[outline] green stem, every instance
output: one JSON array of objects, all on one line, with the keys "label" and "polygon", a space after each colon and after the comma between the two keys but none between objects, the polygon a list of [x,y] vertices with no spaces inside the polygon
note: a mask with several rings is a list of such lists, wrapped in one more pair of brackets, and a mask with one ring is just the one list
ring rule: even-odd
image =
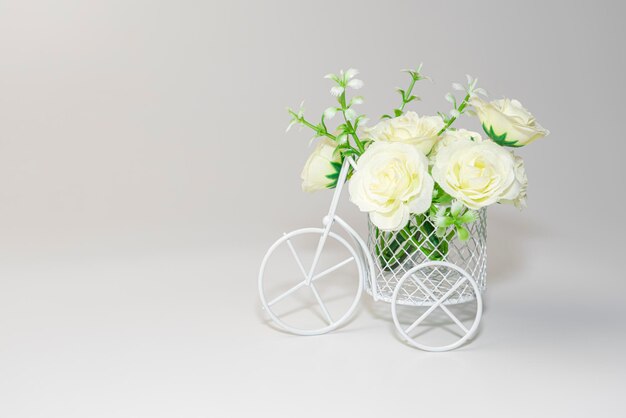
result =
[{"label": "green stem", "polygon": [[[414,220],[417,225],[417,231],[412,231],[410,223],[398,232],[396,238],[385,242],[385,234],[377,228],[375,229],[376,255],[386,268],[393,268],[396,264],[401,262],[409,255],[419,249],[427,259],[435,261],[444,259],[448,253],[448,246],[450,241],[454,238],[455,231],[453,228],[445,237],[439,238],[434,234],[435,228],[427,218],[427,215],[417,215]],[[431,225],[430,232],[426,226],[427,224]]]},{"label": "green stem", "polygon": [[[458,110],[459,114],[462,114],[469,102],[470,97],[471,97],[470,93],[467,93],[459,107],[455,110]],[[438,137],[440,135],[448,129],[457,118],[456,116],[452,116],[444,126],[438,133]]]},{"label": "green stem", "polygon": [[[428,239],[429,235],[425,233],[421,227],[419,229],[422,234],[423,239],[419,239],[415,237],[415,234],[411,234],[408,223],[407,226],[399,232],[406,240],[411,242],[415,247],[421,251],[429,258],[434,250],[429,248],[424,245],[426,240]],[[416,218],[419,224],[421,224],[423,220],[420,215],[420,218]]]},{"label": "green stem", "polygon": [[346,116],[345,112],[347,109],[346,104],[345,89],[344,92],[340,95],[339,100],[341,107],[341,111],[347,126],[349,129],[349,133],[355,142],[361,155],[365,150],[363,144],[358,137],[354,128],[352,124]]},{"label": "green stem", "polygon": [[316,132],[322,136],[325,136],[334,141],[336,141],[337,138],[333,135],[325,131],[320,130],[318,126],[316,126],[309,122],[303,117],[297,117],[297,114],[296,116],[297,120],[302,124],[308,127]]},{"label": "green stem", "polygon": [[403,102],[399,109],[402,113],[407,103],[409,103],[406,99],[411,97],[412,91],[414,87],[417,80],[417,78],[413,77],[412,76],[412,80],[408,88],[403,97]]},{"label": "green stem", "polygon": [[418,247],[419,247],[424,243],[416,239],[414,235],[411,235],[409,231],[407,231],[407,227],[406,227],[398,232],[405,238],[406,242],[404,243],[409,242]]},{"label": "green stem", "polygon": [[[300,123],[316,132],[320,136],[324,136],[336,142],[338,137],[329,133],[328,131],[319,129],[319,126],[314,125],[302,117],[298,117],[294,112],[290,112],[292,116]],[[356,152],[360,155],[364,151],[361,149],[357,149],[353,148],[349,143],[348,148]]]},{"label": "green stem", "polygon": [[454,226],[445,238],[445,242],[449,243],[453,239],[455,234],[456,234],[456,228],[455,230]]},{"label": "green stem", "polygon": [[[429,242],[435,247],[439,245],[440,241],[438,237],[434,234],[435,228],[429,220],[425,217],[420,221],[420,226],[419,228],[421,233],[428,237]],[[430,226],[430,230],[426,230],[425,226],[428,224]]]},{"label": "green stem", "polygon": [[403,229],[398,232],[395,238],[391,238],[393,233],[384,233],[375,227],[376,247],[376,255],[385,269],[393,269],[397,263],[401,263],[406,257],[414,252],[421,245],[420,241],[415,239],[410,229],[410,225],[407,224]]}]

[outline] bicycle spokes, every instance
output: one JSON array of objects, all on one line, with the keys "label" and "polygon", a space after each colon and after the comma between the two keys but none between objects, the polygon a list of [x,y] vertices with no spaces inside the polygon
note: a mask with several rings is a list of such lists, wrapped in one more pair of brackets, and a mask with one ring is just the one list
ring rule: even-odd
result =
[{"label": "bicycle spokes", "polygon": [[310,228],[291,232],[283,236],[270,248],[263,262],[259,280],[262,301],[271,318],[282,328],[300,334],[316,334],[326,332],[342,324],[355,308],[362,290],[363,269],[355,251],[343,238],[331,232],[326,238],[322,249],[319,245],[324,229]]}]

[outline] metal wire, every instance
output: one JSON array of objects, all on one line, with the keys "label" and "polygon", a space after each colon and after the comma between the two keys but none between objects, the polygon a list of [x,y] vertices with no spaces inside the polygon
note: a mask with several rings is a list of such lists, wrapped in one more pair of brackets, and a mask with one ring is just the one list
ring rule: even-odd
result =
[{"label": "metal wire", "polygon": [[[414,267],[428,261],[435,260],[451,263],[468,272],[475,280],[481,293],[486,289],[486,260],[487,256],[486,233],[486,209],[479,210],[477,220],[466,226],[469,232],[469,239],[461,242],[455,233],[451,239],[436,237],[432,221],[427,218],[420,222],[417,216],[410,220],[409,226],[402,231],[392,232],[384,232],[379,230],[369,221],[368,247],[374,263],[374,271],[369,272],[373,277],[366,281],[366,291],[372,294],[372,282],[376,287],[376,293],[380,300],[391,302],[396,285],[402,276]],[[462,277],[458,271],[439,266],[434,266],[418,270],[419,279],[427,288],[429,292],[420,286],[407,282],[402,287],[396,303],[403,305],[418,306],[429,306],[433,304],[433,298],[439,299],[452,289]],[[467,302],[476,299],[475,293],[468,282],[454,290],[442,304],[449,305]],[[421,246],[413,244],[417,242],[426,243]]]}]

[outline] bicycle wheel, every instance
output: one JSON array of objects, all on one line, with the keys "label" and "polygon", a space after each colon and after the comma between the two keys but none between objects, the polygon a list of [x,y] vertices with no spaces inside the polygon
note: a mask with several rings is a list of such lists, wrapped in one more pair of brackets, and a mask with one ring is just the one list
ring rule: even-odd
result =
[{"label": "bicycle wheel", "polygon": [[263,307],[270,317],[280,328],[298,335],[319,335],[333,330],[345,323],[356,308],[363,290],[364,267],[356,251],[340,235],[330,232],[316,261],[315,254],[324,231],[322,228],[303,228],[283,235],[268,250],[261,264],[258,283],[260,297]]},{"label": "bicycle wheel", "polygon": [[[447,351],[457,348],[474,335],[480,322],[482,314],[482,297],[476,281],[464,270],[449,262],[431,261],[415,266],[404,274],[395,287],[391,303],[392,316],[396,327],[403,339],[416,348],[428,351]],[[417,306],[405,303],[418,293],[421,300],[430,300],[426,306]],[[474,298],[471,302],[457,303],[459,293],[473,294]],[[425,339],[430,339],[431,343],[424,343]]]}]

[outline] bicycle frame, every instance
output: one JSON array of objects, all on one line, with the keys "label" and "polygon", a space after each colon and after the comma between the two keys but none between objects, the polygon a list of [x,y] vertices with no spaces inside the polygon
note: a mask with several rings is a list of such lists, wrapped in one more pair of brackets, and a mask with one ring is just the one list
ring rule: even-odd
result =
[{"label": "bicycle frame", "polygon": [[[395,327],[406,342],[419,349],[430,351],[446,351],[458,347],[474,335],[480,322],[482,314],[482,303],[481,290],[474,279],[464,270],[452,263],[444,261],[429,261],[411,266],[395,284],[391,299],[378,289],[376,278],[377,267],[366,243],[354,229],[336,214],[340,198],[346,183],[350,168],[357,168],[353,158],[348,157],[343,161],[328,212],[322,219],[323,228],[303,228],[286,233],[269,248],[261,264],[258,284],[262,303],[273,321],[286,330],[299,335],[319,335],[333,330],[345,322],[356,308],[369,275],[371,294],[374,301],[383,300],[391,303],[391,312]],[[349,308],[340,319],[336,320],[332,318],[313,282],[318,279],[354,261],[358,270],[358,288]],[[296,328],[281,320],[271,309],[272,305],[285,298],[304,286],[310,287],[329,325],[322,328]],[[276,248],[285,242],[292,253],[304,279],[276,297],[267,302],[263,287],[266,263]],[[447,314],[463,331],[463,335],[451,344],[440,346],[431,346],[423,344],[410,335],[437,307]],[[449,296],[466,282],[471,285],[476,301],[476,315],[472,324],[469,328],[452,313],[445,304]],[[412,280],[412,287],[418,286],[431,302],[426,310],[407,327],[401,322],[398,313],[398,305],[421,306],[425,305],[406,303],[400,299],[400,294],[408,290],[402,287],[407,280]],[[438,295],[416,274],[423,269],[433,267],[454,270],[462,276],[442,295]],[[319,263],[321,254],[328,239],[337,240],[350,253],[350,257],[316,275],[314,273]],[[290,241],[291,237],[305,234],[314,234],[319,237],[311,266],[306,270]],[[353,244],[348,243],[346,237],[331,230],[335,223],[339,224],[345,233],[352,238]],[[429,279],[431,272],[427,271],[425,279]]]},{"label": "bicycle frame", "polygon": [[350,167],[356,170],[356,165],[352,157],[345,158],[340,171],[328,213],[324,217],[322,221],[324,228],[323,233],[318,243],[312,264],[308,273],[306,282],[308,286],[313,278],[313,273],[316,267],[324,245],[332,227],[335,222],[341,226],[353,239],[361,251],[361,259],[356,261],[361,264],[362,270],[369,275],[372,295],[375,301],[379,299],[374,276],[374,263],[365,242],[357,232],[345,221],[335,214],[338,206],[340,197],[344,188]]}]

